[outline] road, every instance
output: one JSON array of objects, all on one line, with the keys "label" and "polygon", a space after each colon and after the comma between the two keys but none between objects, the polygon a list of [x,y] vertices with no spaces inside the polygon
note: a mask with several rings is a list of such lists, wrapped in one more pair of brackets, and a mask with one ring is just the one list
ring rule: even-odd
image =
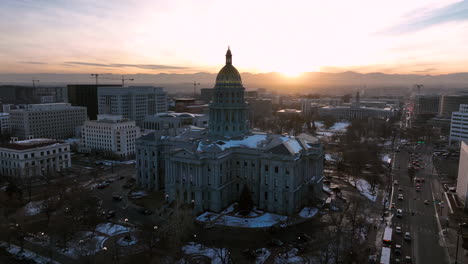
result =
[{"label": "road", "polygon": [[[441,210],[438,203],[433,201],[442,199],[443,192],[438,181],[436,176],[432,174],[431,149],[425,145],[418,145],[414,151],[421,153],[421,159],[420,164],[424,164],[424,168],[417,171],[415,175],[420,178],[425,178],[425,182],[421,182],[421,192],[416,192],[416,185],[408,172],[408,164],[410,161],[410,154],[405,150],[396,153],[394,167],[393,171],[394,175],[394,179],[398,180],[399,185],[395,185],[393,200],[397,209],[403,209],[403,217],[399,218],[394,216],[392,220],[392,228],[399,226],[402,228],[402,234],[396,234],[394,230],[394,244],[402,244],[403,252],[401,256],[393,255],[393,259],[397,258],[404,259],[405,256],[409,256],[413,259],[413,263],[421,264],[426,263],[449,263],[444,244],[443,236],[441,236],[440,224],[446,223],[436,215],[436,210]],[[412,238],[411,242],[404,241],[404,232],[410,232]],[[398,200],[398,194],[402,193],[405,198],[402,200]],[[423,202],[426,200],[430,201],[427,205]],[[403,189],[401,191],[397,190],[399,186]],[[446,205],[442,210],[447,210]]]}]

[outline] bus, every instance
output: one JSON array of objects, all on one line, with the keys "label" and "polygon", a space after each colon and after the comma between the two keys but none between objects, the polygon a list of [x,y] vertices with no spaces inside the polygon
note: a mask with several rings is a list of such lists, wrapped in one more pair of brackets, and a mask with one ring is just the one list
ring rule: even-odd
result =
[{"label": "bus", "polygon": [[383,241],[384,246],[390,246],[392,242],[392,233],[393,231],[391,227],[386,227],[384,232]]},{"label": "bus", "polygon": [[381,257],[380,260],[380,264],[390,264],[391,249],[387,247],[382,247]]}]

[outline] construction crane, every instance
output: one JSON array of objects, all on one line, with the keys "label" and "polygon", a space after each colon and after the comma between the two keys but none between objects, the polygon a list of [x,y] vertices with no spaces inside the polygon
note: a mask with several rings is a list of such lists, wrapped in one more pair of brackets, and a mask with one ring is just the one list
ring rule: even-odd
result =
[{"label": "construction crane", "polygon": [[104,79],[115,80],[121,80],[122,82],[122,87],[123,87],[126,80],[133,81],[135,80],[132,78],[125,78],[125,76],[123,75],[121,75],[121,78],[106,78]]},{"label": "construction crane", "polygon": [[39,83],[39,80],[37,79],[32,79],[33,87],[34,88],[36,88],[36,83]]},{"label": "construction crane", "polygon": [[200,83],[198,83],[195,81],[193,82],[194,90],[194,94],[193,95],[195,99],[196,95],[196,86],[198,85],[199,87]]},{"label": "construction crane", "polygon": [[97,86],[98,84],[98,77],[102,75],[109,75],[112,73],[97,74],[99,73],[94,73],[90,75],[93,77],[95,77],[96,83]]}]

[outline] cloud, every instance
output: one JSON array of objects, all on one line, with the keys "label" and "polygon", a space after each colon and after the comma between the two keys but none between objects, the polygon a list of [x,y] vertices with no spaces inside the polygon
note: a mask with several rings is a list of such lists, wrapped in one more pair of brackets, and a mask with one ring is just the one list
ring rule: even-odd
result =
[{"label": "cloud", "polygon": [[419,73],[425,73],[439,70],[436,68],[429,68],[427,69],[414,71],[412,72]]},{"label": "cloud", "polygon": [[[410,33],[418,31],[437,25],[449,22],[461,21],[468,20],[468,0],[464,0],[444,7],[430,10],[421,9],[417,9],[412,12],[414,14],[414,18],[408,20],[400,24],[386,29],[382,31],[376,34],[388,34],[392,35],[397,34],[403,34]],[[418,15],[419,11],[423,14]]]},{"label": "cloud", "polygon": [[44,62],[30,61],[20,61],[17,63],[26,64],[32,64],[41,65],[48,64]]},{"label": "cloud", "polygon": [[75,65],[94,66],[101,67],[118,68],[131,67],[143,69],[158,70],[186,70],[191,68],[179,66],[166,65],[152,64],[121,64],[117,63],[107,64],[94,63],[82,62],[71,61],[69,62],[65,62],[66,65]]}]

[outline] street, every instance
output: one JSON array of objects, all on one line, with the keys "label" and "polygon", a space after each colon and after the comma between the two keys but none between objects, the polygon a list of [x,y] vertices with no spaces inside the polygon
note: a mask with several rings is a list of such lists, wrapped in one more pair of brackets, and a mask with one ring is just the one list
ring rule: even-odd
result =
[{"label": "street", "polygon": [[[394,179],[398,181],[398,185],[394,185],[393,201],[397,207],[393,210],[394,214],[398,208],[403,210],[403,215],[401,218],[394,216],[392,220],[392,228],[401,227],[403,233],[397,234],[394,230],[394,245],[398,244],[402,246],[402,252],[401,256],[393,255],[393,259],[397,258],[404,259],[405,256],[410,256],[414,263],[450,263],[446,252],[445,243],[441,231],[440,225],[446,223],[436,215],[436,210],[441,210],[437,201],[443,200],[443,191],[437,179],[437,176],[432,174],[432,162],[431,158],[432,152],[428,146],[424,145],[417,145],[413,152],[421,153],[421,157],[420,164],[425,167],[416,171],[415,177],[421,178],[425,178],[425,182],[420,182],[420,192],[416,191],[416,184],[408,171],[408,165],[410,162],[410,154],[405,150],[396,153],[393,172],[394,174]],[[410,242],[404,241],[404,234],[409,231],[412,237]],[[403,194],[403,200],[398,200],[398,194]],[[447,205],[441,209],[447,211]],[[397,189],[401,187],[401,192]],[[427,200],[427,205],[423,202]]]}]

